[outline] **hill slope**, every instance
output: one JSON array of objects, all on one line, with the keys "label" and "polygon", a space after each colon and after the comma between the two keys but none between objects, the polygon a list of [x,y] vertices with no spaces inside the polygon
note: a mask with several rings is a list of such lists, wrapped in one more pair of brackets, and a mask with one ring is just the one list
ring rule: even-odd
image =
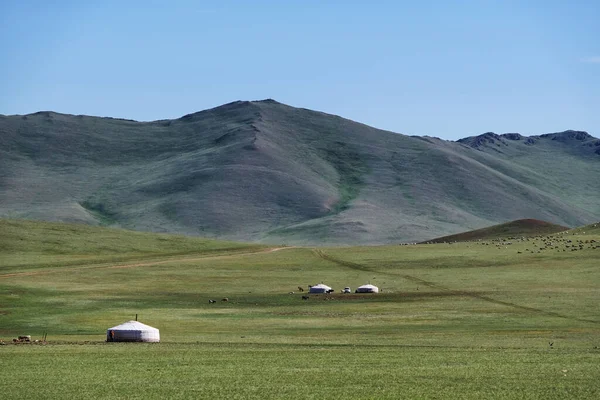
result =
[{"label": "hill slope", "polygon": [[257,252],[266,249],[265,245],[248,244],[177,235],[158,234],[84,225],[39,221],[14,220],[0,219],[0,273],[19,273],[42,266],[45,268],[72,265],[83,266],[89,263],[116,262],[131,260],[151,259],[157,257],[207,254],[231,254]]},{"label": "hill slope", "polygon": [[521,237],[525,237],[543,235],[549,235],[560,232],[566,231],[570,228],[538,220],[530,219],[522,219],[485,228],[433,239],[426,242],[429,243],[459,242],[481,240],[489,240],[516,236]]},{"label": "hill slope", "polygon": [[571,227],[599,221],[600,167],[599,141],[584,132],[564,132],[527,138],[516,134],[500,135],[486,134],[453,142],[427,137],[412,137],[379,130],[339,117],[269,101],[235,102],[173,120],[145,122],[41,112],[24,116],[0,116],[0,216],[105,225],[159,232],[171,232],[237,240],[305,244],[367,244],[423,240],[521,218],[535,218]]}]

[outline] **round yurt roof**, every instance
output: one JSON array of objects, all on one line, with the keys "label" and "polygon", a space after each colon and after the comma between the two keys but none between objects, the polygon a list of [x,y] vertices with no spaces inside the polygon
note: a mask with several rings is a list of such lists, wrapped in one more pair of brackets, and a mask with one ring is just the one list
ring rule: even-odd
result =
[{"label": "round yurt roof", "polygon": [[116,326],[108,329],[109,330],[117,330],[121,331],[126,330],[132,330],[139,331],[141,330],[146,331],[150,331],[154,330],[157,331],[159,330],[148,325],[144,324],[140,322],[132,320]]},{"label": "round yurt roof", "polygon": [[311,287],[313,288],[317,288],[322,289],[320,288],[327,290],[331,290],[332,288],[326,285],[321,283],[322,284],[318,284],[314,286]]},{"label": "round yurt roof", "polygon": [[358,288],[371,289],[378,289],[377,287],[371,284],[366,284],[361,286]]}]

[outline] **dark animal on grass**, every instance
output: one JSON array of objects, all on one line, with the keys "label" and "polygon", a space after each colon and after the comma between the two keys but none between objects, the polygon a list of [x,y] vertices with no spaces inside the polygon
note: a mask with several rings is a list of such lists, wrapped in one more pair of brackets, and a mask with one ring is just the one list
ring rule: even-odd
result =
[{"label": "dark animal on grass", "polygon": [[298,290],[299,292],[303,292],[304,290],[302,287],[298,286]]},{"label": "dark animal on grass", "polygon": [[211,304],[216,303],[216,300],[209,299],[208,302]]},{"label": "dark animal on grass", "polygon": [[225,302],[229,301],[229,299],[225,297],[225,298],[222,299],[223,302]]},{"label": "dark animal on grass", "polygon": [[302,299],[304,300],[308,300],[309,298],[309,296],[304,296],[303,294]]}]

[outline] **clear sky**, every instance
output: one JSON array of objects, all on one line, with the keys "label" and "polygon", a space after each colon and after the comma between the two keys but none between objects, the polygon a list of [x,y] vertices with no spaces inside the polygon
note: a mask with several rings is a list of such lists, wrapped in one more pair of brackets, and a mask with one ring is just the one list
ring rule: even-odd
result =
[{"label": "clear sky", "polygon": [[572,129],[585,130],[600,138],[600,0],[545,1],[311,1],[154,1],[0,0],[0,114],[24,114],[42,110],[146,120],[173,118],[233,101],[271,98],[290,105],[323,111],[395,132],[453,139],[487,132],[518,132],[528,135]]}]

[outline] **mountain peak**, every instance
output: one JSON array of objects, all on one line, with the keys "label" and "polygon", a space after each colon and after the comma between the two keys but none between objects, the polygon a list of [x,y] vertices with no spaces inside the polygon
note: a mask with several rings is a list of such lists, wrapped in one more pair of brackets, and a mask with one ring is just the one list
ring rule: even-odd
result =
[{"label": "mountain peak", "polygon": [[477,149],[483,146],[490,145],[497,145],[501,143],[508,144],[505,140],[516,141],[525,140],[525,144],[533,144],[539,139],[548,139],[561,142],[576,141],[584,142],[595,138],[585,131],[570,130],[533,136],[524,136],[518,133],[505,133],[499,135],[493,132],[487,132],[477,136],[473,136],[460,139],[457,142]]},{"label": "mountain peak", "polygon": [[238,100],[228,103],[209,109],[187,114],[179,118],[179,120],[189,122],[197,120],[202,118],[207,115],[214,114],[220,115],[227,114],[233,112],[239,112],[241,113],[245,110],[256,108],[256,104],[253,103],[255,102]]},{"label": "mountain peak", "polygon": [[562,142],[570,140],[584,141],[590,139],[594,138],[588,133],[584,131],[567,130],[562,132],[551,133],[540,135],[541,138],[549,138],[552,140],[560,141]]},{"label": "mountain peak", "polygon": [[278,104],[278,105],[283,104],[271,98],[266,98],[268,99],[253,101],[257,103],[270,104]]},{"label": "mountain peak", "polygon": [[494,132],[487,132],[480,135],[476,136],[467,137],[459,140],[456,142],[467,145],[474,148],[478,148],[487,144],[493,144],[497,142],[497,141],[501,141],[502,137]]},{"label": "mountain peak", "polygon": [[521,134],[517,133],[505,133],[501,135],[501,137],[510,140],[521,140],[524,138]]}]

